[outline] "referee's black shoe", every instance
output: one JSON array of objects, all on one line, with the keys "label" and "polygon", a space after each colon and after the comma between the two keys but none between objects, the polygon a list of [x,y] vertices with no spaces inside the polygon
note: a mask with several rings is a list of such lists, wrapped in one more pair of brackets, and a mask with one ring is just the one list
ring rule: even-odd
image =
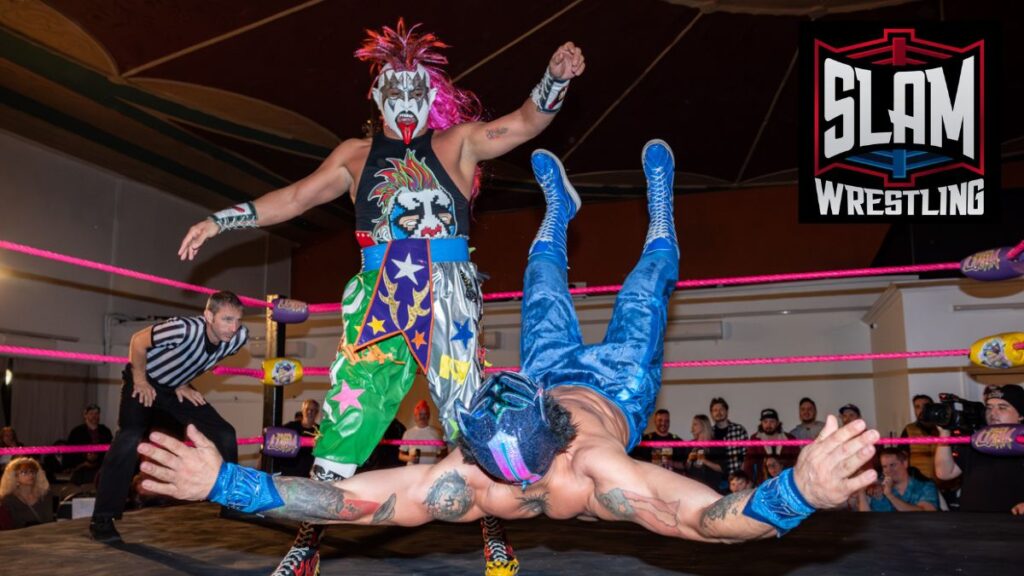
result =
[{"label": "referee's black shoe", "polygon": [[112,518],[104,518],[93,518],[89,526],[89,532],[92,539],[98,542],[109,544],[122,542],[122,539],[115,526]]}]

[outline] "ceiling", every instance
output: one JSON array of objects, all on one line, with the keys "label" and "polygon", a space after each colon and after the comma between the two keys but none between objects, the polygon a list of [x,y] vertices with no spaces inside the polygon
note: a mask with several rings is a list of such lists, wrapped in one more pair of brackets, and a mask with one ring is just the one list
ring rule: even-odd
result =
[{"label": "ceiling", "polygon": [[[807,19],[911,21],[997,20],[1002,26],[1003,157],[1019,157],[1024,129],[1024,115],[1010,108],[1024,92],[1024,10],[1021,3],[992,1],[782,0],[557,0],[484,3],[466,0],[438,2],[295,0],[0,0],[0,127],[212,208],[250,199],[308,174],[341,139],[360,135],[375,110],[365,96],[371,79],[367,66],[351,57],[367,29],[394,24],[400,15],[438,34],[448,44],[449,72],[462,87],[476,91],[492,118],[518,107],[540,77],[553,49],[568,39],[585,49],[587,72],[572,84],[565,107],[551,127],[533,142],[489,164],[478,210],[500,210],[538,203],[526,169],[529,150],[544,146],[562,156],[585,198],[641,194],[638,152],[646,139],[662,136],[673,144],[681,173],[676,184],[682,190],[719,190],[795,181],[797,162],[797,27]],[[351,219],[351,206],[339,201],[313,210],[276,231],[298,243],[314,240]]]}]

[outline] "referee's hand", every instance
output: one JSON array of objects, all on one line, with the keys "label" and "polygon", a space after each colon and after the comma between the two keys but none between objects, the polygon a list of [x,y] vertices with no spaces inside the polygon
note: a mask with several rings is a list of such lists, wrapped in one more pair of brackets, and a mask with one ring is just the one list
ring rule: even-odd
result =
[{"label": "referee's hand", "polygon": [[180,403],[187,399],[189,401],[196,406],[206,405],[206,401],[202,394],[197,390],[186,384],[175,389],[176,395]]},{"label": "referee's hand", "polygon": [[152,407],[156,394],[155,388],[143,379],[135,379],[133,386],[132,397],[135,398],[137,397],[140,403],[147,407]]}]

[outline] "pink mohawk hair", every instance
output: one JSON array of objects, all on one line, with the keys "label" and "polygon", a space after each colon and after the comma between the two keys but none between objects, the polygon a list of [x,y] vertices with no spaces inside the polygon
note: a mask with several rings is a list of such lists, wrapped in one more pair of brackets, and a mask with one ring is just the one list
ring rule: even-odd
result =
[{"label": "pink mohawk hair", "polygon": [[[432,87],[437,89],[436,97],[428,117],[428,128],[442,130],[468,122],[480,121],[483,115],[481,102],[473,92],[456,88],[449,77],[440,67],[448,63],[448,59],[437,50],[450,47],[432,33],[416,34],[419,23],[407,28],[403,18],[399,18],[396,28],[385,26],[380,31],[366,30],[367,36],[362,45],[354,54],[358,60],[371,63],[371,74],[378,75],[384,66],[389,65],[396,71],[406,71],[415,70],[417,65],[422,65],[429,75]],[[482,170],[478,167],[474,176],[470,198],[474,200],[479,191]]]}]

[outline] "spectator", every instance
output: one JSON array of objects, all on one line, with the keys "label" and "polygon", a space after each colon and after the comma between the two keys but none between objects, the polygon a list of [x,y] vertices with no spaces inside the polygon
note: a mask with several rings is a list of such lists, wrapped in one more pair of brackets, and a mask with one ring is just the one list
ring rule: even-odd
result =
[{"label": "spectator", "polygon": [[[726,477],[723,471],[723,464],[727,456],[724,448],[717,447],[713,448],[701,448],[683,449],[686,455],[685,470],[685,476],[698,481],[720,492],[724,492],[727,486]],[[691,428],[693,440],[704,441],[714,440],[713,427],[708,416],[700,414],[693,417]]]},{"label": "spectator", "polygon": [[880,476],[881,495],[867,495],[863,489],[858,495],[858,510],[862,512],[870,511],[877,512],[904,512],[937,511],[939,507],[938,491],[934,483],[928,480],[913,477],[909,472],[909,456],[905,451],[895,448],[883,448],[879,456],[882,472]]},{"label": "spectator", "polygon": [[[793,466],[801,450],[795,446],[756,446],[747,449],[743,465],[744,471],[756,486],[768,478],[765,468],[765,458],[770,455],[778,457],[784,468]],[[784,432],[776,410],[769,407],[761,411],[760,420],[757,432],[751,435],[750,440],[772,441],[793,440],[793,436]]]},{"label": "spectator", "polygon": [[788,467],[784,465],[779,457],[773,455],[765,456],[764,463],[764,468],[766,475],[766,479],[778,477],[784,469]]},{"label": "spectator", "polygon": [[[424,399],[415,405],[413,414],[415,426],[407,430],[402,436],[402,440],[442,440],[441,434],[434,428],[429,425],[431,414],[429,405]],[[444,456],[445,448],[437,446],[418,446],[402,445],[399,450],[397,458],[408,465],[421,464],[434,464]]]},{"label": "spectator", "polygon": [[[939,434],[937,427],[933,424],[922,422],[921,417],[925,406],[934,402],[929,395],[918,394],[914,396],[912,401],[916,420],[905,427],[900,436],[904,438],[911,437],[933,437]],[[934,463],[935,445],[916,444],[910,446],[910,465],[918,470],[921,474],[930,479],[935,479]]]},{"label": "spectator", "polygon": [[[299,417],[295,420],[284,425],[284,427],[294,430],[302,437],[316,437],[319,432],[319,426],[317,422],[320,412],[320,404],[315,399],[305,399],[302,404],[302,409],[297,413]],[[313,465],[314,459],[312,452],[312,447],[300,447],[298,454],[292,458],[278,458],[274,460],[280,473],[285,476],[309,477]]]},{"label": "spectator", "polygon": [[[23,445],[18,439],[15,429],[9,426],[7,426],[0,429],[0,447],[5,448],[9,448],[22,447]],[[13,459],[13,455],[2,455],[0,458],[0,470]]]},{"label": "spectator", "polygon": [[[113,438],[112,430],[100,423],[101,409],[97,404],[88,404],[83,411],[83,423],[73,428],[68,435],[67,445],[75,445],[110,444]],[[103,460],[104,453],[89,452],[91,453],[71,453],[64,455],[63,464],[65,470],[72,470],[84,463],[89,462],[91,468],[98,469]]]},{"label": "spectator", "polygon": [[861,418],[861,413],[859,408],[854,404],[850,403],[845,405],[838,410],[841,420],[841,424],[845,426],[847,424]]},{"label": "spectator", "polygon": [[[687,451],[680,448],[666,447],[656,448],[638,447],[630,454],[633,458],[654,464],[684,474],[687,462]],[[670,432],[671,418],[668,409],[658,409],[654,415],[654,422],[655,430],[642,436],[642,441],[677,441],[682,439],[677,435]]]},{"label": "spectator", "polygon": [[[718,397],[711,399],[710,408],[711,416],[714,422],[714,440],[747,440],[747,431],[742,425],[730,422],[728,418],[729,405],[723,398]],[[745,455],[745,449],[741,447],[727,447],[726,471],[727,475],[742,469]]]},{"label": "spectator", "polygon": [[821,430],[824,426],[824,422],[816,420],[817,414],[817,410],[816,403],[811,398],[805,397],[799,401],[799,415],[801,423],[789,432],[794,438],[812,440],[816,439]]},{"label": "spectator", "polygon": [[[955,459],[951,446],[937,446],[935,454],[935,474],[938,479],[947,480],[963,476],[959,510],[967,512],[1010,512],[1016,515],[1024,515],[1024,458],[1017,456],[994,456],[979,452],[970,447],[957,448],[959,453]],[[992,386],[985,393],[986,419],[987,425],[1006,424],[1018,424],[1024,421],[1024,388],[1014,384],[1008,384],[1000,387]],[[950,437],[950,431],[940,427],[939,436]]]},{"label": "spectator", "polygon": [[741,470],[739,470],[729,474],[729,489],[730,493],[735,493],[750,489],[753,487],[749,476]]},{"label": "spectator", "polygon": [[0,484],[0,529],[16,529],[54,521],[53,501],[49,491],[49,484],[38,462],[30,458],[16,458],[5,468]]}]

